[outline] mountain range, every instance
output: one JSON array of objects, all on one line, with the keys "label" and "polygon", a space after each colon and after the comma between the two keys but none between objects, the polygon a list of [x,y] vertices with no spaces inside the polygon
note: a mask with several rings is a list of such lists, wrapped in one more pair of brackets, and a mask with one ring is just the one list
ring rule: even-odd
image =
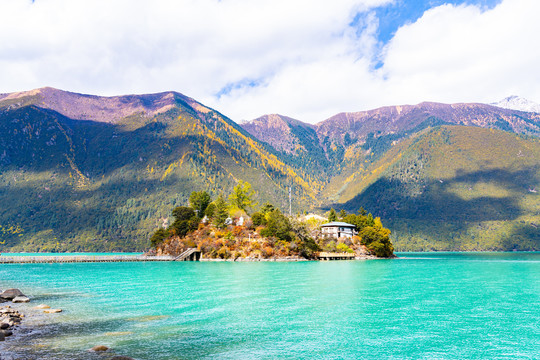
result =
[{"label": "mountain range", "polygon": [[500,101],[492,103],[490,104],[492,105],[503,108],[522,111],[529,112],[533,112],[540,113],[540,104],[531,101],[521,97],[514,95],[506,98]]},{"label": "mountain range", "polygon": [[0,249],[15,251],[96,251],[143,250],[148,246],[149,234],[168,221],[173,206],[186,204],[191,191],[206,190],[214,197],[221,193],[227,194],[240,179],[252,183],[260,204],[268,201],[284,209],[288,208],[288,188],[293,189],[293,212],[310,211],[323,212],[332,207],[356,212],[361,206],[381,217],[393,232],[396,250],[539,250],[540,203],[537,192],[540,187],[540,114],[484,104],[455,104],[423,103],[416,105],[393,106],[367,111],[338,114],[313,126],[283,115],[267,115],[239,125],[219,112],[177,92],[109,97],[78,94],[50,88],[0,95],[0,198],[5,205],[0,209]]}]

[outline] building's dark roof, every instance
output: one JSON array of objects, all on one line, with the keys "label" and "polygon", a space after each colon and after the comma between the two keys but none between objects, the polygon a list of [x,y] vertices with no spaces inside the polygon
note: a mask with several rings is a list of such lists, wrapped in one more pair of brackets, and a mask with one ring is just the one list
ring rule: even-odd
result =
[{"label": "building's dark roof", "polygon": [[355,225],[343,222],[329,222],[331,223],[322,224],[321,227],[348,227],[353,228],[357,227]]}]

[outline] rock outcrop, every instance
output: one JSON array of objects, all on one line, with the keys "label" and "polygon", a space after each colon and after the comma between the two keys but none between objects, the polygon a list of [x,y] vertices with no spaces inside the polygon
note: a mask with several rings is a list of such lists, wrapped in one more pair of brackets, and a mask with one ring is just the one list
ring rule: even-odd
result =
[{"label": "rock outcrop", "polygon": [[22,296],[27,297],[18,289],[7,289],[0,293],[0,298],[2,298],[8,300],[12,300],[17,297],[20,296]]}]

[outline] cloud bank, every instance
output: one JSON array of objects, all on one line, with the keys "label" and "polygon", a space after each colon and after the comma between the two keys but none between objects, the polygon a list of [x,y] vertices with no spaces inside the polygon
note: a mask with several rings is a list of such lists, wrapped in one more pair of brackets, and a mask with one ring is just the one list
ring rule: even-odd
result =
[{"label": "cloud bank", "polygon": [[320,121],[338,112],[364,110],[380,106],[428,101],[453,102],[491,102],[514,93],[536,101],[540,100],[540,47],[536,46],[540,25],[534,15],[540,13],[540,2],[532,0],[505,0],[489,11],[473,5],[443,5],[427,10],[419,20],[400,27],[387,43],[381,44],[378,39],[378,21],[375,9],[391,5],[392,0],[335,1],[291,0],[206,0],[110,1],[48,0],[24,1],[0,0],[0,92],[11,92],[47,86],[78,92],[106,95],[156,92],[174,90],[195,98],[236,120],[251,119],[266,113],[279,113],[310,122]]}]

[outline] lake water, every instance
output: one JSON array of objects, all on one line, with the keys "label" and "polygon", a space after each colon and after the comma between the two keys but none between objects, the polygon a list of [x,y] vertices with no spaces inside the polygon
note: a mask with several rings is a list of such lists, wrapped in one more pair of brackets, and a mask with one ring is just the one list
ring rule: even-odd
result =
[{"label": "lake water", "polygon": [[[0,344],[0,359],[108,359],[114,354],[131,356],[136,359],[188,359],[209,358],[232,359],[272,358],[377,359],[531,359],[540,357],[540,253],[405,253],[400,259],[359,261],[230,263],[226,262],[87,263],[0,265],[0,288],[17,287],[33,299],[30,304],[15,304],[29,316],[17,335]],[[31,307],[41,303],[63,309],[64,313],[43,315]],[[108,345],[113,351],[103,356],[86,352],[94,345]]]}]

